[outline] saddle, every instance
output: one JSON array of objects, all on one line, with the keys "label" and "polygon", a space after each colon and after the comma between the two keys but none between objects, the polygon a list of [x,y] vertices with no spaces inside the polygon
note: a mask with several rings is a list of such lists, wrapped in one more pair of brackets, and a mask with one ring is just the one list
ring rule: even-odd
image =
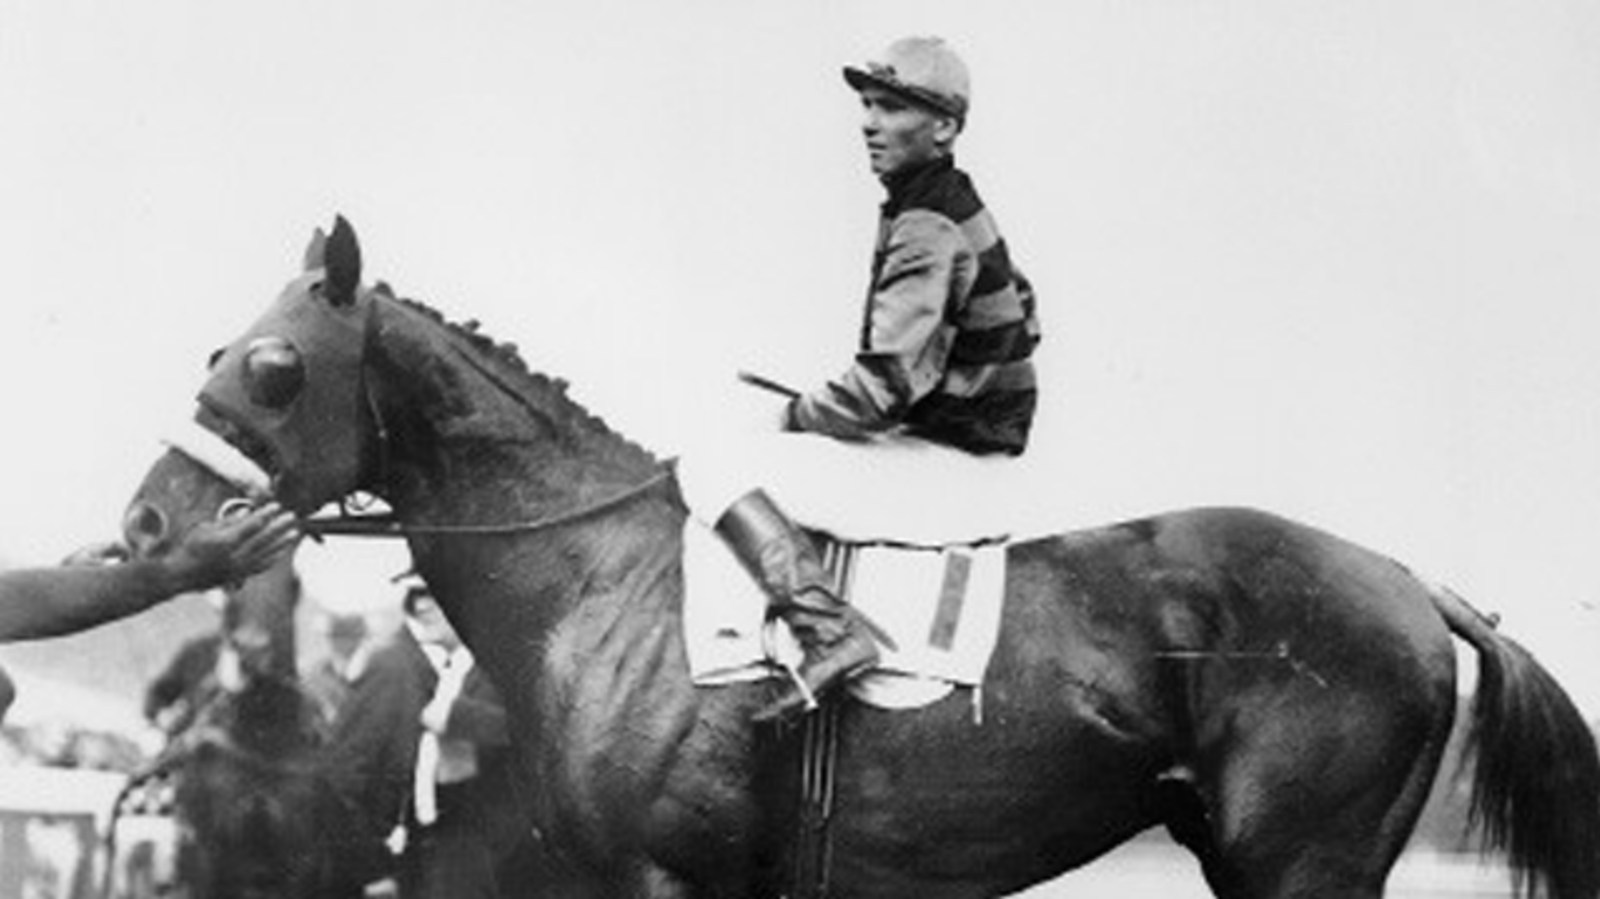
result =
[{"label": "saddle", "polygon": [[[1004,585],[1006,542],[997,540],[930,546],[878,541],[863,543],[844,541],[813,531],[841,596],[890,634],[897,648],[882,647],[880,666],[852,682],[850,692],[861,700],[886,708],[915,707],[940,699],[956,686],[979,686],[999,633]],[[800,660],[800,649],[779,618],[767,626],[765,598],[719,537],[692,519],[685,530],[685,629],[692,675],[696,684],[707,687],[771,677]]]}]

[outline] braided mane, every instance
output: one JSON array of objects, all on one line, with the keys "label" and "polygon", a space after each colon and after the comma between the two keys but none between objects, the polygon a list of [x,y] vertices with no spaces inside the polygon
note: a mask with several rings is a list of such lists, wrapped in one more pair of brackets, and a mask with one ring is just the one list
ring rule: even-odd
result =
[{"label": "braided mane", "polygon": [[451,320],[438,310],[419,300],[397,295],[389,284],[380,281],[373,287],[374,291],[441,326],[481,356],[504,381],[506,385],[518,391],[525,400],[540,397],[553,397],[559,400],[559,410],[544,410],[561,412],[566,423],[592,434],[605,436],[635,457],[638,463],[654,465],[658,462],[654,454],[609,426],[606,422],[568,394],[569,383],[564,379],[549,376],[530,368],[514,343],[497,341],[482,332],[480,322],[473,318],[459,323]]}]

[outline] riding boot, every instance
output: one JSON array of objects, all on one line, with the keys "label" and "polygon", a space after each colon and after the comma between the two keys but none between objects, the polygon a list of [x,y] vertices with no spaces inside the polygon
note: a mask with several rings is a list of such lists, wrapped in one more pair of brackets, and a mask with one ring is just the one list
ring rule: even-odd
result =
[{"label": "riding boot", "polygon": [[807,535],[781,511],[764,491],[756,489],[739,498],[719,519],[714,528],[769,597],[769,613],[784,618],[804,652],[804,658],[786,694],[754,716],[757,721],[773,721],[816,707],[814,695],[878,663],[879,655],[873,633],[882,634],[859,611],[841,601],[832,590],[818,551]]}]

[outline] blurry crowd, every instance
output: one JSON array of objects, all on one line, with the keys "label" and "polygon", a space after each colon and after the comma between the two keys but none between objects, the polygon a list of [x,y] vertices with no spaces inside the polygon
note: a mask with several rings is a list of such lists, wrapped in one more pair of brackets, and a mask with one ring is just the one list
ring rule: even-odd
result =
[{"label": "blurry crowd", "polygon": [[148,753],[137,740],[125,734],[79,726],[58,719],[27,724],[0,724],[0,767],[18,765],[132,773],[148,761]]},{"label": "blurry crowd", "polygon": [[[362,866],[366,895],[494,897],[515,863],[507,858],[529,831],[516,808],[506,716],[501,699],[419,578],[398,578],[399,621],[390,609],[363,616],[315,612],[311,640],[301,640],[300,686],[320,711],[328,737],[319,765],[331,784],[358,811],[358,823],[345,838],[361,841],[350,855],[368,859]],[[146,690],[143,715],[172,739],[187,731],[218,696],[230,676],[230,649],[225,629],[199,635],[180,645]],[[141,812],[160,814],[170,811],[170,790],[150,790]]]},{"label": "blurry crowd", "polygon": [[[158,744],[122,729],[105,729],[77,723],[63,716],[21,721],[7,720],[0,724],[0,767],[23,765],[134,774],[153,761]],[[199,712],[219,689],[218,666],[224,641],[220,626],[183,641],[145,689],[142,707],[144,718],[168,739],[186,730]],[[395,629],[392,621],[374,633],[366,615],[316,612],[315,644],[307,649],[312,660],[303,675],[305,686],[331,721],[349,690],[348,676],[352,659],[369,641],[369,635],[382,639]]]}]

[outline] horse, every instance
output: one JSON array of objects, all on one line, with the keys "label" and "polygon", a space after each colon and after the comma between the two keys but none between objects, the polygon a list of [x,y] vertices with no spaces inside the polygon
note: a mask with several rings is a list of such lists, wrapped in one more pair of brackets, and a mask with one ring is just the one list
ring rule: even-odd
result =
[{"label": "horse", "polygon": [[[533,819],[572,871],[572,895],[601,897],[856,896],[987,897],[1020,890],[1090,862],[1151,827],[1163,826],[1194,855],[1217,897],[1379,896],[1427,797],[1456,717],[1455,636],[1476,650],[1480,674],[1468,727],[1475,757],[1473,813],[1527,895],[1592,899],[1600,889],[1600,762],[1592,735],[1564,690],[1534,657],[1458,596],[1378,552],[1260,509],[1194,508],[1008,543],[1002,620],[974,721],[972,688],[917,709],[889,711],[832,698],[834,756],[820,865],[805,866],[789,836],[802,805],[797,730],[751,723],[776,688],[770,680],[705,689],[691,683],[683,631],[686,509],[667,461],[614,430],[516,352],[381,283],[365,286],[355,231],[340,216],[329,233],[316,230],[299,273],[255,324],[215,356],[195,418],[262,467],[278,499],[305,516],[336,502],[343,511],[325,530],[400,535],[449,617],[506,695]],[[180,490],[144,498],[163,509],[193,508],[200,498]],[[380,498],[390,511],[370,521],[344,500],[355,495]]]},{"label": "horse", "polygon": [[[334,884],[335,860],[327,849],[324,834],[339,825],[339,806],[332,800],[314,763],[327,735],[323,711],[298,682],[294,617],[301,591],[292,560],[285,560],[264,572],[226,588],[222,613],[223,661],[218,687],[159,759],[156,767],[175,781],[174,812],[179,830],[177,878],[193,899],[324,899]],[[225,510],[234,496],[194,474],[194,468],[178,450],[170,450],[150,470],[139,490],[162,492],[180,484]],[[183,529],[169,529],[148,519],[158,513],[146,506],[138,513],[144,520],[125,527],[125,543],[135,559],[159,555]]]}]

